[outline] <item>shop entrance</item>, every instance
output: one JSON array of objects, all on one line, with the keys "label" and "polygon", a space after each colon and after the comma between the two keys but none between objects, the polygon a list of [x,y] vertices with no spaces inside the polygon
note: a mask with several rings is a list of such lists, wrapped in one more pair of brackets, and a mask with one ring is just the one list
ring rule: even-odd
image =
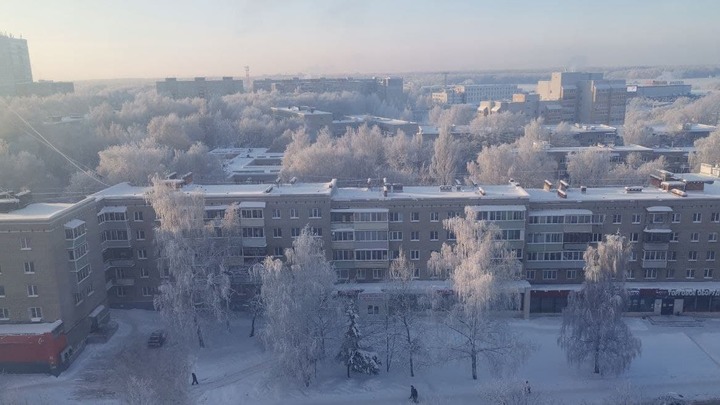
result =
[{"label": "shop entrance", "polygon": [[662,301],[661,311],[661,315],[672,315],[674,312],[674,299],[672,298],[664,298]]}]

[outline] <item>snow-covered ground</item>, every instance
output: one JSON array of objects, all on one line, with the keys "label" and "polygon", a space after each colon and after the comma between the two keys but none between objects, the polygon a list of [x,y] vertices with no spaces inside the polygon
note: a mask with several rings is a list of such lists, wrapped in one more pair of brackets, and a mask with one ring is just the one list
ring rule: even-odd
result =
[{"label": "snow-covered ground", "polygon": [[[416,377],[411,378],[403,365],[394,365],[389,374],[384,369],[376,376],[355,375],[348,381],[343,367],[337,364],[318,371],[318,380],[308,389],[273,375],[269,357],[254,338],[248,338],[249,320],[240,319],[233,323],[231,335],[223,331],[209,336],[209,348],[196,351],[194,370],[201,384],[191,387],[190,392],[194,402],[200,404],[368,404],[384,404],[407,403],[410,383],[417,387],[422,403],[437,404],[477,403],[481,393],[501,383],[493,378],[483,368],[476,382],[471,379],[468,361],[452,361],[441,364],[425,365],[416,371]],[[620,388],[646,398],[653,398],[669,392],[678,392],[691,399],[706,399],[720,396],[720,319],[705,319],[696,327],[678,327],[667,324],[655,324],[639,318],[627,318],[632,331],[642,340],[642,356],[634,361],[629,371],[619,377],[601,377],[593,375],[589,367],[581,370],[568,366],[556,343],[560,322],[559,317],[538,317],[530,320],[514,320],[511,325],[536,345],[536,350],[514,376],[505,377],[515,386],[520,386],[528,379],[534,397],[547,403],[601,403],[611,397]],[[119,330],[107,344],[89,345],[71,367],[59,377],[39,375],[0,375],[1,399],[22,404],[118,404],[108,379],[113,354],[128,343],[142,345],[146,336],[160,324],[158,314],[150,311],[124,310],[112,312],[112,316],[119,324]]]}]

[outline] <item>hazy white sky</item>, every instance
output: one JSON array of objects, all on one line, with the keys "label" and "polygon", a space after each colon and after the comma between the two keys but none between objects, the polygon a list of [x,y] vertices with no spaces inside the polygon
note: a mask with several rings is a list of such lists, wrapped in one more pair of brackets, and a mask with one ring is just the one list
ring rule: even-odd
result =
[{"label": "hazy white sky", "polygon": [[0,30],[27,39],[35,79],[65,80],[244,75],[243,65],[251,66],[251,74],[346,73],[392,73],[414,71],[468,70],[576,66],[720,64],[720,0],[516,0],[306,0],[62,0],[0,0]]}]

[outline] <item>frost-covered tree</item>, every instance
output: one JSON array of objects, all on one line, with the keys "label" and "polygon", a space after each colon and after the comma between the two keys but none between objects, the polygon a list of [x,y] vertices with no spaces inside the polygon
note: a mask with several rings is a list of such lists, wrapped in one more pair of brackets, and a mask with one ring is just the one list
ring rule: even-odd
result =
[{"label": "frost-covered tree", "polygon": [[[168,321],[180,332],[192,331],[196,334],[200,348],[205,346],[202,329],[202,319],[221,321],[226,320],[230,286],[227,261],[230,256],[232,239],[223,234],[228,229],[236,229],[239,225],[233,214],[229,214],[227,221],[219,219],[205,221],[205,196],[198,192],[188,192],[174,189],[155,176],[152,188],[146,197],[155,212],[160,224],[155,230],[155,239],[159,260],[159,267],[168,273],[169,277],[159,287],[160,292],[155,299],[155,306]],[[234,205],[227,209],[232,212],[238,208]]]},{"label": "frost-covered tree", "polygon": [[327,341],[337,321],[337,306],[332,296],[336,279],[336,275],[332,265],[326,258],[321,239],[314,236],[309,227],[305,227],[293,243],[293,248],[285,251],[286,262],[268,257],[263,264],[261,271],[262,286],[261,297],[264,306],[265,324],[261,332],[262,339],[274,355],[279,373],[296,378],[308,387],[312,380],[317,362],[325,358]]},{"label": "frost-covered tree", "polygon": [[492,368],[500,371],[517,367],[528,355],[530,347],[508,328],[506,311],[518,306],[519,293],[512,288],[512,281],[519,279],[521,267],[515,255],[499,237],[499,230],[484,221],[476,221],[474,210],[467,208],[465,217],[448,218],[443,225],[456,236],[456,244],[444,243],[439,253],[433,252],[427,266],[437,273],[449,272],[456,301],[448,304],[441,320],[453,336],[447,344],[456,356],[470,360],[473,379],[477,379],[477,365],[480,357],[484,357]]},{"label": "frost-covered tree", "polygon": [[399,329],[401,338],[401,347],[408,361],[410,376],[415,377],[415,358],[424,348],[419,327],[423,296],[419,296],[412,288],[412,280],[414,276],[414,269],[401,248],[398,257],[391,262],[389,271],[390,281],[389,286],[386,290],[389,299],[388,310],[388,316]]},{"label": "frost-covered tree", "polygon": [[347,317],[347,329],[344,336],[340,350],[336,357],[336,359],[346,366],[347,372],[347,378],[350,378],[350,372],[353,371],[365,374],[378,374],[381,363],[376,352],[365,349],[361,344],[362,337],[359,326],[359,318],[356,306],[352,300],[347,305],[345,313]]},{"label": "frost-covered tree", "polygon": [[452,185],[457,171],[458,159],[458,147],[452,136],[447,128],[441,128],[439,138],[434,141],[434,152],[430,167],[430,174],[438,185]]},{"label": "frost-covered tree", "polygon": [[114,184],[126,181],[138,185],[144,185],[148,184],[151,177],[157,173],[161,173],[166,169],[165,162],[169,153],[168,149],[150,142],[142,141],[144,142],[112,146],[100,152],[99,155],[100,160],[96,171],[102,177],[103,181],[109,184]]},{"label": "frost-covered tree", "polygon": [[594,373],[603,374],[619,374],[629,367],[633,359],[641,353],[641,341],[634,337],[622,318],[623,313],[627,306],[628,298],[624,283],[629,266],[628,261],[630,248],[621,235],[606,235],[605,241],[598,244],[598,248],[588,247],[585,253],[585,281],[580,291],[570,293],[567,306],[563,311],[563,321],[558,342],[561,348],[565,350],[569,364],[584,365],[589,359],[593,365]]},{"label": "frost-covered tree", "polygon": [[720,129],[711,133],[708,137],[696,140],[694,144],[696,152],[690,156],[690,163],[695,171],[699,171],[700,165],[701,163],[705,163],[713,165],[720,164]]}]

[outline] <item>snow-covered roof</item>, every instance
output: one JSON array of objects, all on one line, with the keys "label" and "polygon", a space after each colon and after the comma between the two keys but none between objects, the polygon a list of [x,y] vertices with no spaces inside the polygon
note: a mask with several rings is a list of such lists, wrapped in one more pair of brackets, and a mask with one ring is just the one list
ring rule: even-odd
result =
[{"label": "snow-covered roof", "polygon": [[[566,203],[574,201],[580,202],[585,201],[609,201],[626,200],[649,201],[655,201],[659,202],[672,201],[679,198],[690,199],[716,199],[720,197],[720,185],[716,181],[715,184],[705,184],[704,190],[700,191],[696,191],[690,190],[686,192],[686,197],[680,197],[664,190],[651,187],[643,188],[642,192],[627,193],[623,187],[587,187],[585,192],[581,192],[578,188],[573,188],[566,190],[567,195],[566,199],[561,198],[554,192],[550,192],[539,189],[526,189],[530,202],[551,202]],[[709,180],[713,177],[707,177]]]},{"label": "snow-covered roof", "polygon": [[64,227],[69,229],[73,229],[86,223],[83,221],[78,219],[74,219],[64,224]]},{"label": "snow-covered roof", "polygon": [[58,320],[51,323],[36,323],[14,324],[4,324],[0,325],[0,336],[17,335],[40,335],[50,333],[63,324],[62,320]]},{"label": "snow-covered roof", "polygon": [[65,211],[75,206],[75,204],[59,203],[33,203],[23,208],[5,213],[0,213],[0,221],[34,220],[48,220],[58,216]]},{"label": "snow-covered roof", "polygon": [[265,202],[261,201],[244,201],[239,204],[240,208],[265,208],[266,204]]},{"label": "snow-covered roof", "polygon": [[[720,282],[714,281],[679,281],[647,282],[625,281],[625,289],[649,289],[686,291],[705,290],[720,290]],[[575,283],[573,284],[534,284],[530,287],[532,291],[578,291],[582,288],[582,284]]]},{"label": "snow-covered roof", "polygon": [[387,196],[383,196],[383,192],[381,188],[338,188],[331,198],[335,201],[372,200],[407,200],[430,199],[480,199],[478,200],[507,198],[514,199],[527,199],[527,194],[523,188],[510,185],[491,185],[487,186],[483,185],[482,188],[485,192],[485,196],[480,194],[475,187],[462,186],[460,192],[454,187],[448,191],[440,191],[439,186],[405,186],[401,192],[388,192]]},{"label": "snow-covered roof", "polygon": [[[264,184],[239,184],[205,185],[192,184],[184,186],[181,190],[188,192],[200,192],[204,193],[206,197],[236,197],[234,198],[286,195],[329,195],[332,189],[328,188],[328,183],[298,183],[294,184],[281,184],[281,186]],[[150,187],[142,186],[132,186],[127,183],[121,183],[91,195],[98,199],[144,198],[146,193],[150,191]],[[267,192],[270,187],[273,188]]]}]

